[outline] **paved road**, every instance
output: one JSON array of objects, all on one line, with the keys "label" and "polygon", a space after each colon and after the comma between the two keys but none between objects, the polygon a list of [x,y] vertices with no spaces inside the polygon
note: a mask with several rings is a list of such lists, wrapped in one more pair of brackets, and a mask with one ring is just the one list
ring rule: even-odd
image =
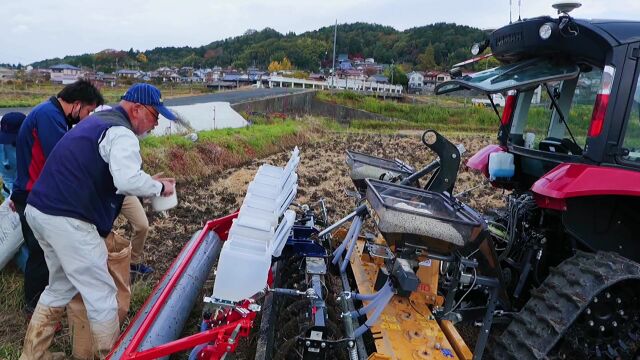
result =
[{"label": "paved road", "polygon": [[[289,88],[266,88],[264,89],[247,89],[227,91],[222,91],[217,93],[169,99],[165,99],[165,104],[169,106],[174,106],[189,105],[198,103],[215,102],[228,102],[232,104],[244,101],[263,98],[273,96],[299,92],[303,90],[299,88],[295,89]],[[8,112],[17,111],[28,113],[31,109],[29,106],[24,108],[0,108],[0,116]]]}]

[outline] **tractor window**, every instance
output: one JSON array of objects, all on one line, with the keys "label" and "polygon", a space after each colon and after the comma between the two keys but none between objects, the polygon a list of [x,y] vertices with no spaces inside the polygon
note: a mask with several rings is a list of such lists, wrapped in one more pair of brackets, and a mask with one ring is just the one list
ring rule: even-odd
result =
[{"label": "tractor window", "polygon": [[[536,89],[531,101],[523,134],[526,147],[546,151],[565,153],[580,154],[586,143],[586,138],[597,93],[600,87],[600,82],[603,71],[595,68],[590,71],[580,73],[577,81],[570,85],[564,85],[560,82],[553,82],[547,83],[552,95],[561,106],[567,125],[562,124],[559,119],[553,122],[554,108],[544,84]],[[563,106],[561,100],[562,96],[569,96],[571,103]],[[575,137],[575,144],[571,136]]]},{"label": "tractor window", "polygon": [[[623,143],[623,148],[628,150],[630,153],[622,158],[627,160],[640,162],[640,86],[636,86],[635,94],[634,94],[630,116],[628,120],[627,126]],[[640,85],[640,77],[638,80],[638,85]]]},{"label": "tractor window", "polygon": [[595,105],[597,94],[601,87],[601,81],[603,70],[595,68],[591,71],[580,74],[573,99],[570,112],[567,115],[569,119],[569,125],[580,147],[584,149],[586,143],[586,139],[592,116],[593,110]]},{"label": "tractor window", "polygon": [[558,81],[575,78],[579,73],[579,69],[577,65],[572,63],[564,63],[547,59],[531,59],[517,63],[501,66],[476,73],[470,76],[466,76],[443,83],[437,86],[434,94],[439,95],[461,90],[469,89],[479,91],[483,93],[502,93],[512,89],[524,89],[531,88],[542,82]]}]

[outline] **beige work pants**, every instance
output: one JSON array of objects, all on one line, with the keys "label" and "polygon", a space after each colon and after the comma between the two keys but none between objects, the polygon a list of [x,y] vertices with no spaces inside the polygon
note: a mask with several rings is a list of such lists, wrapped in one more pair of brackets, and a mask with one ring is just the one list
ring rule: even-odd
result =
[{"label": "beige work pants", "polygon": [[131,244],[132,248],[131,253],[131,263],[136,264],[142,262],[145,241],[149,230],[149,223],[142,205],[139,199],[134,196],[125,196],[120,214],[128,220],[132,227]]}]

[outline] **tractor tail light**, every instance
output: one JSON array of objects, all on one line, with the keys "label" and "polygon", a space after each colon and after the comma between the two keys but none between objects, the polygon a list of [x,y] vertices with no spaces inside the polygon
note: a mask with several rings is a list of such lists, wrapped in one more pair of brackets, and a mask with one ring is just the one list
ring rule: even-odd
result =
[{"label": "tractor tail light", "polygon": [[516,91],[508,91],[508,95],[505,101],[505,106],[501,119],[501,124],[506,126],[507,125],[508,125],[512,117],[515,108],[516,102]]},{"label": "tractor tail light", "polygon": [[590,126],[588,132],[588,137],[596,137],[601,134],[603,127],[612,87],[615,73],[615,68],[608,65],[604,69],[601,81],[601,87],[597,95],[592,114]]}]

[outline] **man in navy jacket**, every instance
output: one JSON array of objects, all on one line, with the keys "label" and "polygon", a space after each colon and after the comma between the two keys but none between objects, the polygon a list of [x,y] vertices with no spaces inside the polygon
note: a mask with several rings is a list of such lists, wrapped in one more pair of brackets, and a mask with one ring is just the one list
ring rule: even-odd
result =
[{"label": "man in navy jacket", "polygon": [[21,360],[51,358],[48,348],[53,338],[56,323],[62,317],[66,304],[78,293],[82,295],[90,324],[95,356],[101,358],[107,355],[117,338],[119,331],[115,284],[107,269],[107,252],[104,239],[109,233],[120,210],[125,195],[142,196],[170,196],[174,193],[175,179],[148,175],[143,171],[138,137],[147,133],[157,126],[159,114],[173,121],[176,117],[163,105],[160,91],[152,85],[141,83],[132,86],[115,109],[95,113],[76,126],[61,139],[49,156],[39,179],[31,190],[25,212],[27,220],[44,252],[50,274],[50,282],[40,297],[27,331]]}]

